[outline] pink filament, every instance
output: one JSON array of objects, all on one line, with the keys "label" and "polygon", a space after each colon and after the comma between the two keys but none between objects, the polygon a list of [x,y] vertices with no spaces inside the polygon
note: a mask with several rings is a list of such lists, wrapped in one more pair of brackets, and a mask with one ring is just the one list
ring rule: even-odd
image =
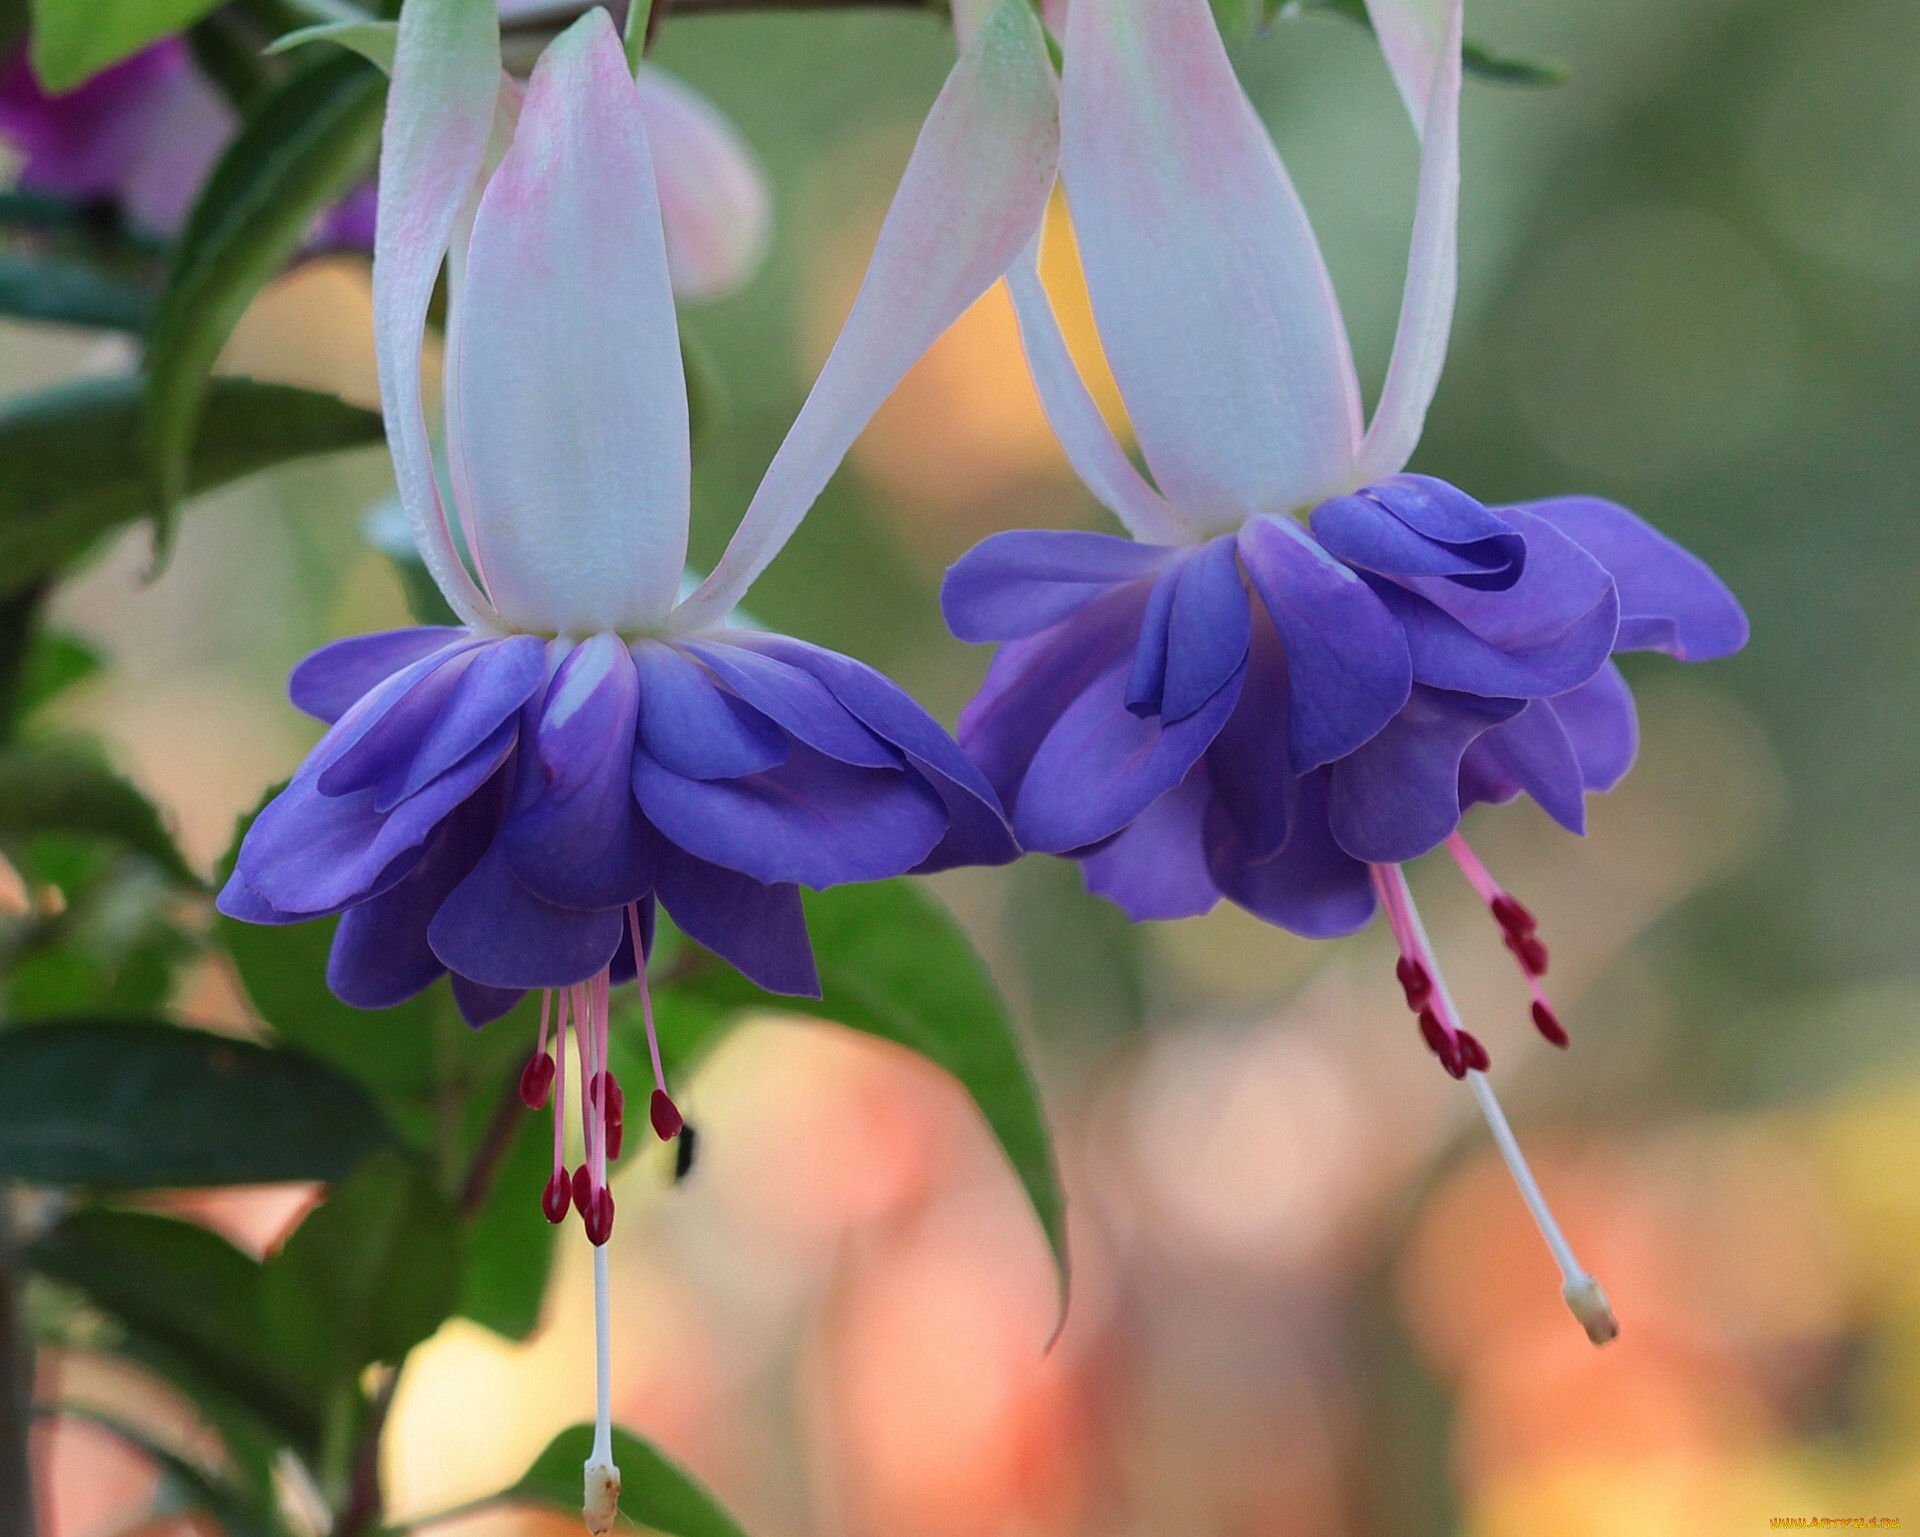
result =
[{"label": "pink filament", "polygon": [[[1526,909],[1513,898],[1490,873],[1457,830],[1446,840],[1446,847],[1465,877],[1493,914],[1500,926],[1533,999],[1532,1016],[1540,1033],[1555,1045],[1565,1047],[1568,1039],[1541,981],[1545,969],[1544,949],[1537,967],[1521,956],[1514,944],[1515,928],[1502,911],[1526,914]],[[1530,916],[1527,937],[1531,938]]]}]

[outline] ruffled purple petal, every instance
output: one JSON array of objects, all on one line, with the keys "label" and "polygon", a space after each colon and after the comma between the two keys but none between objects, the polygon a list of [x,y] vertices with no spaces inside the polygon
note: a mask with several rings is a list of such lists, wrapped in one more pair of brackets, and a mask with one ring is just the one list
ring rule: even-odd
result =
[{"label": "ruffled purple petal", "polygon": [[1288,840],[1276,856],[1258,862],[1248,859],[1231,820],[1216,801],[1203,826],[1209,874],[1222,893],[1255,916],[1309,938],[1332,938],[1358,930],[1372,917],[1375,898],[1367,866],[1341,848],[1329,826],[1329,786],[1333,771],[1322,769],[1299,779],[1293,794],[1295,812]]},{"label": "ruffled purple petal", "polygon": [[1735,653],[1745,645],[1750,631],[1744,611],[1729,589],[1705,563],[1621,505],[1595,497],[1564,497],[1526,504],[1511,510],[1539,517],[1575,541],[1610,573],[1619,591],[1621,615],[1615,650],[1657,650],[1688,662],[1711,660]]},{"label": "ruffled purple petal", "polygon": [[701,860],[740,872],[764,884],[798,883],[818,888],[897,875],[920,863],[942,839],[947,821],[943,803],[921,776],[901,770],[874,770],[842,764],[795,742],[787,762],[774,770],[740,779],[707,783],[674,774],[643,750],[632,758],[632,787],[644,813],[668,840]]},{"label": "ruffled purple petal", "polygon": [[622,908],[586,912],[542,901],[517,878],[500,841],[496,842],[442,904],[428,927],[428,941],[446,968],[474,982],[500,989],[528,989],[571,985],[593,975],[609,964],[620,945],[626,920]]},{"label": "ruffled purple petal", "polygon": [[1125,697],[1127,710],[1144,719],[1160,714],[1165,689],[1171,620],[1180,577],[1190,555],[1182,550],[1158,573],[1147,593],[1134,646]]},{"label": "ruffled purple petal", "polygon": [[540,706],[538,724],[530,730],[531,751],[523,756],[514,809],[501,833],[500,846],[519,881],[542,900],[562,907],[587,910],[620,907],[645,895],[653,885],[651,843],[628,786],[634,756],[640,685],[633,657],[620,637],[604,632],[576,646],[560,664]]},{"label": "ruffled purple petal", "polygon": [[1504,591],[1521,578],[1530,555],[1524,536],[1512,524],[1447,483],[1419,475],[1400,475],[1367,487],[1353,495],[1334,498],[1314,508],[1309,518],[1314,537],[1334,555],[1358,567],[1384,575],[1441,579],[1471,590]]},{"label": "ruffled purple petal", "polygon": [[538,637],[514,636],[475,649],[461,674],[455,690],[426,729],[403,772],[397,768],[382,777],[375,808],[384,812],[463,760],[519,711],[546,679],[547,647]]},{"label": "ruffled purple petal", "polygon": [[1553,818],[1576,835],[1585,833],[1584,785],[1581,767],[1573,745],[1550,701],[1534,699],[1515,717],[1488,730],[1465,749],[1460,766],[1460,801],[1463,806],[1479,801],[1503,803],[1524,790]]},{"label": "ruffled purple petal", "polygon": [[1443,841],[1458,825],[1460,760],[1467,746],[1483,732],[1515,716],[1524,706],[1523,700],[1485,698],[1415,685],[1407,705],[1375,738],[1331,767],[1328,818],[1334,838],[1353,858],[1372,863],[1399,863],[1418,857]]},{"label": "ruffled purple petal", "polygon": [[1204,914],[1217,904],[1220,894],[1207,869],[1202,829],[1212,792],[1205,763],[1197,764],[1179,784],[1151,804],[1119,835],[1080,861],[1087,890],[1115,902],[1132,921],[1168,920]]},{"label": "ruffled purple petal", "polygon": [[640,689],[639,738],[653,756],[673,772],[692,779],[712,780],[742,777],[775,767],[787,760],[787,735],[763,714],[733,694],[723,691],[700,665],[676,648],[659,641],[643,641],[632,648]]},{"label": "ruffled purple petal", "polygon": [[909,765],[926,778],[945,804],[949,820],[946,834],[913,872],[928,873],[961,865],[1000,865],[1020,855],[995,791],[977,765],[918,703],[877,670],[846,656],[783,636],[755,637],[752,645],[817,678],[865,728],[906,756]]},{"label": "ruffled purple petal", "polygon": [[376,790],[376,802],[383,811],[394,798],[423,741],[447,712],[482,648],[465,647],[432,666],[431,660],[399,673],[371,697],[378,701],[374,717],[349,740],[333,743],[324,738],[309,760],[318,770],[316,786],[323,796],[344,796],[360,790]]},{"label": "ruffled purple petal", "polygon": [[1420,596],[1379,577],[1367,579],[1403,631],[1416,684],[1486,697],[1543,698],[1575,688],[1592,676],[1605,659],[1603,636],[1612,628],[1611,598],[1592,624],[1534,646],[1508,650],[1486,640]]},{"label": "ruffled purple petal", "polygon": [[1595,793],[1612,789],[1631,768],[1638,748],[1637,716],[1632,692],[1617,666],[1610,662],[1584,686],[1546,701],[1558,717],[1569,738],[1580,767],[1584,788]]},{"label": "ruffled purple petal", "polygon": [[287,912],[274,907],[248,884],[236,866],[216,897],[216,908],[222,915],[239,921],[267,926],[279,926],[309,921],[316,915],[303,912]]},{"label": "ruffled purple petal", "polygon": [[747,644],[744,632],[736,644],[713,640],[687,643],[686,649],[706,664],[742,699],[795,738],[820,753],[850,765],[881,769],[898,768],[900,759],[837,698],[827,683],[801,662],[801,653],[815,650],[786,642],[791,649],[780,655],[766,654],[779,637],[764,637],[768,645]]},{"label": "ruffled purple petal", "polygon": [[1014,804],[1014,829],[1023,847],[1034,851],[1068,853],[1097,843],[1120,831],[1151,803],[1179,782],[1220,732],[1239,697],[1245,665],[1198,711],[1171,725],[1136,717],[1124,705],[1129,666],[1124,659],[1104,672],[1062,713],[1033,756]]},{"label": "ruffled purple petal", "polygon": [[527,989],[490,987],[454,973],[451,977],[451,990],[462,1018],[470,1027],[478,1028],[502,1018],[513,1010],[527,994]]},{"label": "ruffled purple petal", "polygon": [[1268,859],[1282,847],[1288,835],[1294,777],[1291,770],[1288,737],[1288,662],[1275,627],[1263,610],[1254,624],[1245,679],[1237,705],[1206,753],[1205,761],[1216,799],[1231,822],[1247,859]]},{"label": "ruffled purple petal", "polygon": [[971,643],[1029,637],[1069,617],[1111,587],[1152,576],[1173,554],[1172,550],[1087,531],[1007,531],[987,538],[963,555],[949,570],[942,585],[941,606],[950,629],[960,639]]},{"label": "ruffled purple petal", "polygon": [[393,674],[440,651],[459,646],[483,643],[464,629],[437,626],[409,628],[351,637],[329,644],[310,654],[292,670],[287,691],[293,705],[304,712],[329,724],[336,722],[356,701]]},{"label": "ruffled purple petal", "polygon": [[1188,718],[1205,705],[1241,670],[1248,653],[1250,627],[1249,600],[1239,572],[1235,538],[1226,534],[1198,548],[1181,569],[1169,623],[1165,687],[1159,710],[1163,721],[1172,724]]},{"label": "ruffled purple petal", "polygon": [[702,861],[677,849],[663,849],[659,864],[658,897],[680,929],[704,947],[721,956],[763,989],[784,995],[820,998],[821,988],[808,936],[798,887],[791,883],[767,884]]},{"label": "ruffled purple petal", "polygon": [[1260,517],[1249,520],[1239,532],[1239,549],[1254,587],[1278,631],[1286,652],[1291,767],[1297,775],[1346,755],[1376,734],[1406,702],[1413,678],[1405,635],[1384,603],[1365,583],[1290,520]]}]

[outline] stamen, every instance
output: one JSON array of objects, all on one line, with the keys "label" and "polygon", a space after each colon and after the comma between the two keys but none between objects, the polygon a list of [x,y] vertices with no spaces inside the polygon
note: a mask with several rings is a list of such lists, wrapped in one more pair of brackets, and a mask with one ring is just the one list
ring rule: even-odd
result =
[{"label": "stamen", "polygon": [[584,1492],[583,1513],[588,1530],[597,1536],[612,1531],[617,1518],[622,1479],[613,1459],[611,1433],[610,1267],[607,1249],[602,1245],[594,1249],[595,1324],[596,1332],[596,1415],[594,1439],[589,1457],[584,1464]]},{"label": "stamen", "polygon": [[555,1065],[548,1049],[549,1020],[552,990],[543,989],[539,1042],[537,1050],[524,1067],[519,1086],[520,1097],[527,1108],[537,1111],[546,1105],[555,1072]]},{"label": "stamen", "polygon": [[1562,1296],[1594,1345],[1604,1345],[1618,1336],[1618,1325],[1599,1283],[1581,1266],[1552,1214],[1485,1075],[1490,1063],[1485,1047],[1464,1028],[1399,865],[1375,865],[1370,868],[1402,953],[1400,976],[1405,988],[1408,974],[1415,971],[1431,985],[1427,1003],[1420,1011],[1421,1034],[1453,1077],[1465,1078],[1517,1186],[1562,1275]]},{"label": "stamen", "polygon": [[[553,1171],[542,1197],[542,1210],[551,1224],[563,1222],[572,1203],[572,1184],[565,1162],[564,1142],[567,1076],[565,1042],[568,1019],[568,993],[562,989],[555,1017],[555,1077],[553,1087]],[[545,1005],[552,993],[543,991],[543,1023],[546,1015]]]},{"label": "stamen", "polygon": [[637,904],[629,904],[627,911],[636,964],[636,981],[642,1005],[644,1025],[656,1087],[649,1100],[649,1120],[660,1141],[672,1141],[684,1126],[684,1119],[668,1092],[656,1028],[648,978],[648,966],[640,934]]},{"label": "stamen", "polygon": [[1565,1050],[1570,1041],[1539,981],[1548,972],[1549,952],[1537,935],[1537,922],[1530,910],[1504,890],[1457,831],[1447,839],[1446,847],[1471,885],[1486,904],[1502,932],[1503,943],[1513,955],[1534,999],[1529,1012],[1537,1031],[1552,1044]]}]

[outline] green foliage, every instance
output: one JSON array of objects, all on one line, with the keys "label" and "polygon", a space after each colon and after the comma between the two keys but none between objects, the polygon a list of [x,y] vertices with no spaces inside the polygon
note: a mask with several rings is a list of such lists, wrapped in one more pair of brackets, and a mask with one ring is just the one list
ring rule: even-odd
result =
[{"label": "green foliage", "polygon": [[100,656],[82,641],[59,632],[41,631],[33,637],[24,657],[14,709],[20,717],[28,716],[66,690],[97,672],[103,664]]},{"label": "green foliage", "polygon": [[[621,1510],[624,1527],[642,1526],[669,1537],[746,1537],[742,1529],[699,1484],[646,1441],[616,1428],[613,1434],[614,1460],[622,1475]],[[541,1505],[578,1515],[582,1504],[584,1463],[592,1448],[592,1426],[575,1425],[557,1435],[518,1483],[497,1497],[501,1501]]]},{"label": "green foliage", "polygon": [[156,1023],[78,1020],[0,1031],[0,1177],[39,1183],[153,1187],[241,1184],[339,1178],[392,1140],[392,1133],[367,1093],[350,1079],[302,1054],[266,1048],[251,1042]]},{"label": "green foliage", "polygon": [[21,747],[0,751],[0,846],[49,832],[111,841],[149,858],[160,871],[182,886],[199,889],[202,883],[181,855],[153,805],[130,784],[97,760],[69,749]]},{"label": "green foliage", "polygon": [[19,318],[138,333],[146,327],[153,312],[155,294],[144,286],[110,274],[93,262],[50,256],[27,257],[0,252],[0,314]]},{"label": "green foliage", "polygon": [[527,1339],[539,1322],[559,1230],[546,1220],[539,1201],[551,1171],[551,1137],[546,1120],[516,1112],[509,1141],[494,1172],[491,1192],[467,1228],[467,1259],[455,1312],[509,1339]]},{"label": "green foliage", "polygon": [[677,990],[720,1009],[761,1009],[813,1015],[903,1045],[949,1071],[973,1098],[1020,1180],[1059,1266],[1063,1295],[1067,1263],[1063,1198],[1041,1101],[1004,1005],[982,961],[952,918],[906,879],[803,894],[823,990],[821,1001],[768,994],[729,969],[717,966],[696,972]]},{"label": "green foliage", "polygon": [[57,93],[74,88],[95,74],[165,36],[181,31],[211,9],[219,0],[32,0],[31,64],[45,89]]},{"label": "green foliage", "polygon": [[[76,561],[105,533],[149,512],[148,475],[139,440],[142,385],[136,379],[81,380],[0,408],[0,598],[14,593]],[[233,377],[213,380],[202,414],[185,488],[190,493],[204,492],[291,460],[381,441],[380,417],[325,394]]]},{"label": "green foliage", "polygon": [[[1534,58],[1495,49],[1468,37],[1462,45],[1462,65],[1466,74],[1492,83],[1530,87],[1548,87],[1563,84],[1570,75],[1566,65],[1558,61]],[[1212,0],[1213,10],[1224,35],[1231,38],[1245,37],[1272,25],[1284,9],[1283,0]],[[1302,10],[1339,15],[1371,31],[1373,25],[1364,0],[1297,0]]]},{"label": "green foliage", "polygon": [[397,27],[395,23],[368,19],[333,21],[302,28],[282,35],[269,48],[269,53],[281,53],[319,42],[331,43],[358,54],[390,76],[397,46]]},{"label": "green foliage", "polygon": [[370,1158],[350,1179],[334,1188],[325,1204],[308,1218],[261,1271],[260,1314],[266,1344],[277,1361],[292,1364],[311,1387],[328,1395],[355,1381],[364,1367],[375,1362],[400,1362],[411,1348],[430,1336],[451,1312],[458,1294],[463,1239],[453,1208],[420,1165],[398,1154]]},{"label": "green foliage", "polygon": [[173,506],[191,487],[191,451],[214,364],[225,341],[258,290],[295,254],[317,215],[369,173],[373,165],[385,99],[385,76],[359,57],[331,58],[286,80],[261,103],[211,174],[184,232],[148,338],[143,436],[163,545]]}]

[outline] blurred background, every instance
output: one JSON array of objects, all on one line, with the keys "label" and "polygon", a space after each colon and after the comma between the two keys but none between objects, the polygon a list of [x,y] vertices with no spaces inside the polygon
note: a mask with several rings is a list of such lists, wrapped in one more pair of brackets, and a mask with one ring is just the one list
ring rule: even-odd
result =
[{"label": "blurred background", "polygon": [[[1920,562],[1920,10],[1906,0],[1474,0],[1469,30],[1494,46],[1565,60],[1571,79],[1551,91],[1468,84],[1462,302],[1447,374],[1416,464],[1493,502],[1579,490],[1621,499],[1712,562],[1749,607],[1755,640],[1743,656],[1701,671],[1630,657],[1644,717],[1642,762],[1575,841],[1526,805],[1477,811],[1467,829],[1491,867],[1539,915],[1572,1052],[1543,1046],[1493,926],[1450,866],[1415,869],[1414,886],[1544,1187],[1623,1320],[1620,1342],[1595,1353],[1559,1304],[1555,1274],[1462,1089],[1434,1067],[1400,1005],[1383,934],[1311,946],[1230,910],[1134,930],[1052,859],[936,880],[1018,1007],[1054,1119],[1072,1205],[1073,1310],[1057,1344],[1043,1241],[966,1097],[920,1061],[821,1025],[759,1021],[729,1037],[686,1088],[704,1159],[678,1186],[655,1150],[631,1162],[619,1190],[617,1414],[688,1464],[762,1537],[1535,1537],[1705,1537],[1765,1530],[1769,1516],[1920,1516],[1920,729],[1913,595]],[[400,587],[359,526],[391,484],[379,450],[285,471],[200,503],[157,582],[137,531],[60,596],[56,621],[110,661],[55,706],[170,808],[190,856],[210,868],[239,814],[298,760],[313,732],[283,699],[288,665],[327,638],[408,622]],[[778,224],[771,259],[743,294],[684,316],[725,402],[696,462],[695,560],[715,558],[835,332],[952,42],[929,15],[873,14],[675,20],[656,53],[737,121],[769,169]],[[999,291],[964,318],[900,388],[750,603],[764,621],[884,666],[950,723],[987,661],[944,635],[934,601],[941,570],[976,538],[1008,525],[1102,526],[1047,434]],[[1234,53],[1316,220],[1371,392],[1386,365],[1411,211],[1415,148],[1372,41],[1336,17],[1288,16]],[[387,1473],[397,1517],[444,1510],[492,1487],[592,1404],[585,1245],[570,1227],[540,1335],[512,1346],[457,1320],[409,1363]],[[224,368],[374,398],[365,263],[336,257],[282,278],[242,324]],[[109,1438],[63,1420],[38,1447],[57,1537],[127,1532],[150,1476]],[[12,323],[0,328],[0,391],[130,364],[114,341]],[[304,1191],[201,1199],[192,1209],[259,1249],[299,1217]],[[120,1402],[164,1394],[82,1349],[48,1353],[43,1370]],[[1065,222],[1055,225],[1047,272],[1075,345],[1096,363]],[[183,1017],[218,1024],[235,1005],[211,972],[176,1000]],[[435,1528],[467,1534],[576,1530],[550,1517],[492,1515]],[[100,965],[136,964],[139,938],[104,926]],[[30,975],[7,1002],[23,1018],[37,1007]]]}]

